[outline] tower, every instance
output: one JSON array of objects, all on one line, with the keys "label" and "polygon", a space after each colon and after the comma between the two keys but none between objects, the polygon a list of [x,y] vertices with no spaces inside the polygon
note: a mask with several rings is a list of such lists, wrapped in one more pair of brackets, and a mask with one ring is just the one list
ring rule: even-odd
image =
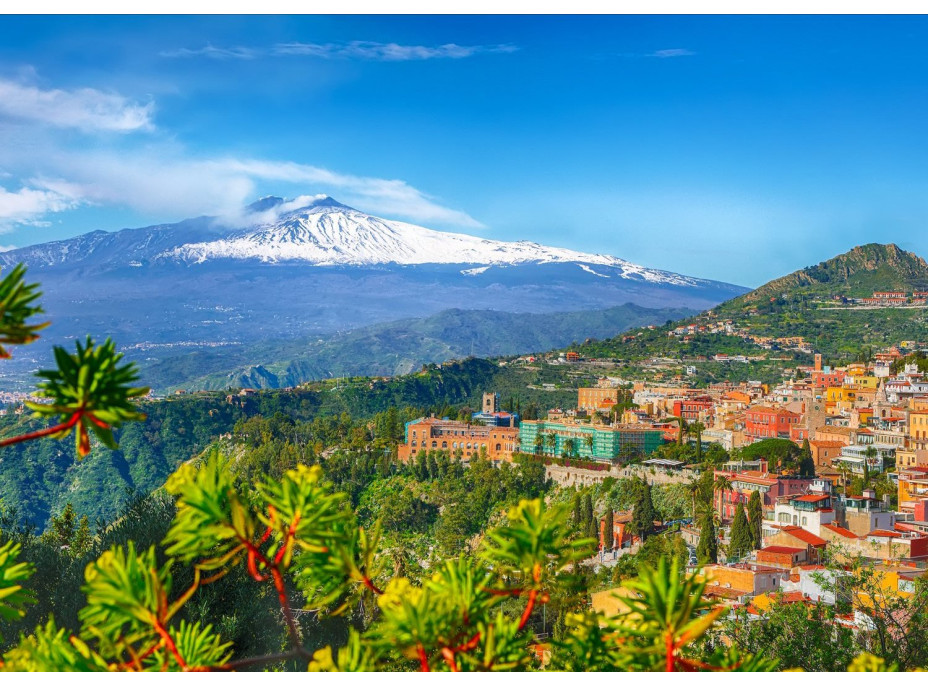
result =
[{"label": "tower", "polygon": [[482,412],[485,414],[492,414],[499,411],[499,393],[483,393],[483,399]]},{"label": "tower", "polygon": [[816,353],[814,357],[814,367],[815,371],[822,371],[822,353]]}]

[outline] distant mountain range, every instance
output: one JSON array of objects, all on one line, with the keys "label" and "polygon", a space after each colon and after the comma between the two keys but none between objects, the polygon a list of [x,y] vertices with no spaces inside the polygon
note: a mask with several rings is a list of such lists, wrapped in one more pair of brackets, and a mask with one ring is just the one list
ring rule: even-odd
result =
[{"label": "distant mountain range", "polygon": [[312,380],[353,375],[392,376],[413,372],[424,364],[468,357],[493,357],[549,350],[577,342],[579,331],[587,338],[603,338],[640,326],[655,325],[693,315],[694,311],[683,308],[650,309],[632,305],[624,305],[604,310],[537,314],[519,314],[482,310],[448,310],[424,318],[377,324],[324,338],[287,340],[149,358],[141,361],[145,381],[161,390],[219,390],[232,387],[261,388],[291,387]]},{"label": "distant mountain range", "polygon": [[[203,216],[173,224],[111,232],[97,231],[70,239],[0,253],[0,268],[23,262],[29,267],[28,278],[42,282],[44,307],[53,324],[41,341],[0,372],[15,379],[47,361],[48,345],[76,335],[113,336],[121,347],[187,351],[255,344],[277,339],[331,335],[382,322],[425,317],[450,309],[487,310],[514,313],[545,313],[606,309],[629,303],[644,307],[704,309],[746,292],[742,287],[646,268],[612,256],[585,253],[528,242],[505,242],[437,231],[368,215],[322,195],[301,203],[268,197],[247,208],[244,219],[233,223]],[[464,330],[455,345],[470,339]],[[590,334],[577,329],[576,339]]]}]

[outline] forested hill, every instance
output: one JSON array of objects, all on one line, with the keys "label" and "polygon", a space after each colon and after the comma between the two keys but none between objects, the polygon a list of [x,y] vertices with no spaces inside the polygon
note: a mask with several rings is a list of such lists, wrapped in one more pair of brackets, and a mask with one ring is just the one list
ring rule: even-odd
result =
[{"label": "forested hill", "polygon": [[[580,351],[588,356],[641,360],[654,356],[711,355],[717,353],[751,355],[766,354],[764,348],[752,342],[751,337],[785,338],[802,337],[811,349],[823,353],[834,361],[852,361],[883,347],[909,340],[924,342],[928,325],[928,308],[915,302],[896,307],[876,307],[846,299],[869,298],[877,291],[901,291],[910,296],[917,291],[928,291],[928,263],[921,257],[891,244],[866,244],[826,261],[771,281],[755,290],[726,302],[704,313],[636,334],[635,339],[621,335],[584,346]],[[710,328],[728,323],[727,333],[686,336],[670,336],[673,329],[692,324]],[[771,348],[779,354],[781,345],[774,343]],[[796,357],[793,351],[786,351],[788,357]]]},{"label": "forested hill", "polygon": [[754,290],[726,302],[716,308],[719,313],[735,312],[771,298],[799,298],[803,296],[826,296],[870,297],[874,291],[903,291],[908,292],[928,290],[928,265],[924,258],[900,248],[894,244],[881,244],[873,243],[855,247],[849,251],[821,263],[807,267],[769,282]]},{"label": "forested hill", "polygon": [[[235,395],[230,403],[225,393],[200,393],[141,403],[149,419],[140,423],[130,423],[118,432],[119,450],[111,451],[95,444],[89,457],[77,461],[72,440],[43,439],[0,449],[0,502],[5,510],[15,509],[17,516],[43,529],[50,516],[71,502],[80,516],[111,518],[132,491],[146,493],[161,486],[178,465],[202,451],[211,441],[232,431],[239,420],[258,415],[313,422],[311,449],[321,450],[345,439],[353,431],[370,438],[369,421],[385,411],[405,412],[408,418],[430,412],[442,415],[454,413],[465,406],[479,409],[481,393],[492,390],[500,392],[505,402],[517,403],[523,411],[535,412],[552,405],[576,402],[576,393],[535,391],[526,387],[551,380],[548,370],[527,370],[505,367],[481,358],[429,367],[424,371],[388,380],[357,378],[317,383],[297,390],[270,390],[243,396]],[[0,416],[0,438],[20,434],[39,426],[26,415]]]},{"label": "forested hill", "polygon": [[450,309],[424,318],[403,320],[374,325],[331,336],[224,347],[153,359],[150,351],[140,362],[144,382],[158,390],[217,390],[231,387],[266,388],[293,387],[310,381],[348,375],[394,376],[409,373],[426,364],[469,356],[488,357],[546,351],[589,338],[605,338],[638,326],[659,324],[693,315],[695,310],[683,308],[649,308],[628,304],[601,310],[549,313],[520,313],[485,310]]}]

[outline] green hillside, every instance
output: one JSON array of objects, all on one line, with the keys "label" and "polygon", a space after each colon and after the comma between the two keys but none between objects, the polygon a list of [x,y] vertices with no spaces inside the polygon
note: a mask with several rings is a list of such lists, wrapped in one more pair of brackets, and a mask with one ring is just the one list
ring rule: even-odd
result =
[{"label": "green hillside", "polygon": [[[755,290],[726,302],[707,312],[649,331],[641,332],[631,341],[621,335],[583,347],[584,354],[640,360],[655,356],[731,354],[756,355],[764,351],[785,352],[791,359],[802,352],[776,341],[758,345],[751,337],[778,339],[802,336],[808,349],[823,353],[837,361],[855,359],[882,347],[899,344],[902,340],[928,341],[928,310],[922,305],[908,303],[903,307],[877,307],[853,300],[871,297],[875,291],[928,291],[928,263],[921,257],[893,245],[867,244],[825,261],[771,281]],[[693,324],[709,327],[731,323],[725,334],[699,334],[686,338],[667,335],[677,327]]]},{"label": "green hillside", "polygon": [[159,391],[240,388],[274,388],[291,387],[313,380],[354,375],[391,376],[409,373],[426,364],[471,356],[492,357],[551,350],[589,338],[605,338],[636,327],[662,323],[693,315],[695,311],[684,308],[653,309],[627,304],[603,310],[537,314],[453,309],[420,319],[409,319],[370,326],[325,338],[273,342],[251,346],[227,347],[220,352],[205,350],[141,363],[143,380]]},{"label": "green hillside", "polygon": [[849,251],[817,265],[810,266],[769,282],[755,290],[726,302],[715,309],[720,313],[753,307],[771,298],[784,298],[798,300],[809,297],[830,297],[836,295],[851,297],[868,297],[875,291],[928,291],[928,264],[924,259],[893,244],[879,244],[873,243],[856,247]]}]

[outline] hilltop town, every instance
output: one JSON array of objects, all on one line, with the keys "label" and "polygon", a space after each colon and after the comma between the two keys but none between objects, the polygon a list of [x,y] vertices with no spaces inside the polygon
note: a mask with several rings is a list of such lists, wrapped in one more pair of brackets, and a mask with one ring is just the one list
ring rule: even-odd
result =
[{"label": "hilltop town", "polygon": [[[759,616],[774,603],[835,604],[834,568],[822,565],[862,562],[889,588],[902,594],[928,570],[928,385],[923,342],[907,341],[875,353],[871,361],[834,366],[824,364],[822,354],[814,354],[812,365],[800,365],[793,377],[778,383],[717,383],[699,388],[681,381],[666,385],[602,376],[595,386],[578,388],[574,408],[551,408],[543,418],[523,419],[516,411],[501,409],[498,393],[484,393],[481,410],[466,418],[424,417],[407,422],[398,457],[408,463],[441,451],[466,462],[482,457],[498,463],[522,459],[542,461],[549,477],[570,490],[640,479],[655,487],[677,484],[695,491],[700,480],[710,483],[711,512],[700,512],[695,505],[675,522],[655,521],[647,532],[633,525],[634,510],[603,513],[594,524],[599,542],[599,556],[590,563],[598,567],[639,551],[646,535],[679,536],[686,544],[692,566],[701,565],[709,584],[707,593],[733,607]],[[751,515],[747,526],[757,533],[745,540],[743,530],[752,496],[759,499],[759,511]],[[672,336],[700,335],[702,326],[672,328]],[[611,590],[594,595],[594,607],[611,605]],[[558,358],[561,364],[580,364],[583,358],[569,352]],[[849,627],[867,620],[852,615],[841,620]],[[697,551],[711,549],[710,559]]]}]

